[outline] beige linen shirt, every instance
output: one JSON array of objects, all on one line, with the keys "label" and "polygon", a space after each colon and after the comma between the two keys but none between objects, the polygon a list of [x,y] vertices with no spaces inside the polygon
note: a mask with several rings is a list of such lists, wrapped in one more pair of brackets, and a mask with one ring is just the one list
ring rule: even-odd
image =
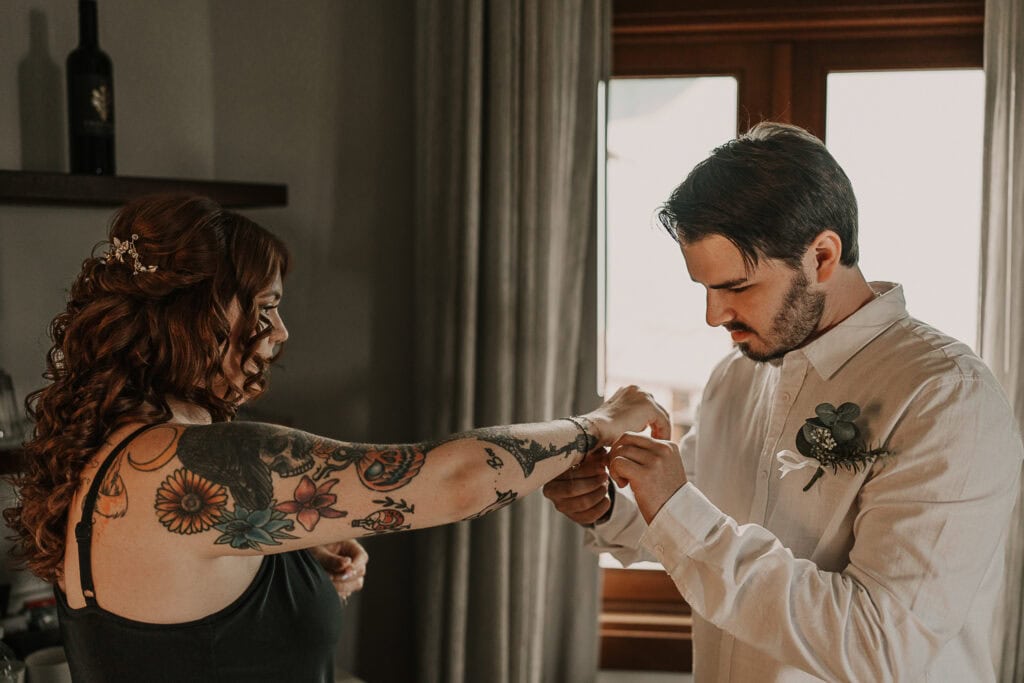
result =
[{"label": "beige linen shirt", "polygon": [[[588,533],[588,544],[628,562],[653,558],[661,562],[695,612],[695,682],[918,681],[960,683],[994,681],[998,646],[991,637],[1001,590],[1006,536],[1024,452],[1013,415],[995,378],[968,347],[909,317],[900,285],[872,283],[878,296],[835,328],[775,364],[756,363],[735,352],[716,367],[705,390],[696,427],[681,441],[682,457],[691,478],[646,525],[629,496],[617,495],[611,519]],[[850,401],[862,407],[857,423],[869,447],[883,447],[891,453],[860,473],[827,470],[808,492],[802,491],[815,469],[800,469],[781,478],[776,453],[796,449],[795,435],[820,402],[838,405]]]}]

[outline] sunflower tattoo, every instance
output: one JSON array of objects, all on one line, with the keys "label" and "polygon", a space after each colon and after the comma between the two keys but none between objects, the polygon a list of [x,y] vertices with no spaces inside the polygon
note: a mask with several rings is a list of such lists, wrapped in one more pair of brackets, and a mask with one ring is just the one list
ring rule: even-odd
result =
[{"label": "sunflower tattoo", "polygon": [[158,489],[156,497],[156,508],[160,522],[171,531],[180,534],[191,534],[205,531],[213,526],[220,518],[227,502],[227,493],[224,486],[212,482],[184,468],[179,468],[166,478]]}]

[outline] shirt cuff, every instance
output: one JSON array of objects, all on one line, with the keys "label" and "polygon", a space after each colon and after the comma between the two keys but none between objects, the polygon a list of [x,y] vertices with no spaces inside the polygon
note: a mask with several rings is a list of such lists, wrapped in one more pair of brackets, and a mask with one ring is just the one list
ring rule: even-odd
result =
[{"label": "shirt cuff", "polygon": [[613,539],[618,537],[629,528],[635,525],[638,518],[643,522],[635,503],[618,488],[610,479],[609,481],[610,496],[613,501],[609,517],[605,520],[596,522],[593,528],[596,533],[605,538]]},{"label": "shirt cuff", "polygon": [[708,500],[696,486],[689,481],[668,500],[658,512],[640,539],[640,546],[656,556],[668,572],[672,572],[682,559],[698,549],[713,531],[727,522],[727,516]]},{"label": "shirt cuff", "polygon": [[595,552],[608,552],[625,567],[640,561],[650,561],[655,559],[639,547],[639,540],[647,527],[627,489],[617,489],[615,502],[610,519],[585,530],[584,539],[586,546]]}]

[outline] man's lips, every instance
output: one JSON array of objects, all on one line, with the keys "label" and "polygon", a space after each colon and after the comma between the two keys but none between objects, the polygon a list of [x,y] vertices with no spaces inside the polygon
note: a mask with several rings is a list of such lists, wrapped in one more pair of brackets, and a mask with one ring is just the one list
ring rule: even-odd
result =
[{"label": "man's lips", "polygon": [[731,337],[734,342],[740,342],[745,340],[752,336],[751,332],[743,330],[735,330],[730,332]]}]

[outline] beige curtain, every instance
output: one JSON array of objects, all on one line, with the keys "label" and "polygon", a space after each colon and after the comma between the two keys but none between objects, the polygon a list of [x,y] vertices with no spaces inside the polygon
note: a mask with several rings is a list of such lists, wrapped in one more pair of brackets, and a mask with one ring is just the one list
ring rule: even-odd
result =
[{"label": "beige curtain", "polygon": [[[548,419],[574,412],[584,309],[584,280],[595,230],[596,104],[598,83],[605,69],[609,10],[607,0],[423,0],[417,7],[417,86],[414,94],[417,122],[417,199],[408,218],[416,224],[417,346],[418,436],[426,438],[483,425]],[[581,549],[580,529],[562,519],[538,493],[486,518],[416,534],[416,676],[418,681],[479,682],[590,681],[596,676],[597,572],[595,558]]]},{"label": "beige curtain", "polygon": [[[1024,426],[1024,0],[987,0],[985,14],[986,113],[982,237],[981,328],[980,348],[983,356],[1003,384],[1020,423]],[[1003,636],[994,640],[997,647],[1002,642],[1002,663],[1000,680],[1006,682],[1024,682],[1024,508],[1019,500],[1015,510],[1009,537],[1008,569]]]}]

